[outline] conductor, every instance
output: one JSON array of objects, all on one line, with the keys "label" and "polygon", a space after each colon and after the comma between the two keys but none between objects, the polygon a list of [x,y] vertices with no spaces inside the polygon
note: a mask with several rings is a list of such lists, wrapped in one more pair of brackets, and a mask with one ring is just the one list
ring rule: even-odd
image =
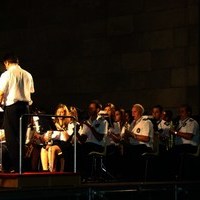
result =
[{"label": "conductor", "polygon": [[[28,72],[20,67],[18,57],[10,52],[3,57],[3,63],[5,67],[6,71],[1,74],[0,81],[0,102],[3,107],[4,111],[3,127],[5,131],[5,136],[11,164],[10,168],[10,172],[19,172],[19,146],[20,142],[19,121],[20,117],[24,114],[28,114],[29,110],[29,105],[32,105],[31,93],[34,93],[34,85],[32,75]],[[27,125],[28,121],[27,117],[23,117],[22,138],[22,154],[23,156]]]}]

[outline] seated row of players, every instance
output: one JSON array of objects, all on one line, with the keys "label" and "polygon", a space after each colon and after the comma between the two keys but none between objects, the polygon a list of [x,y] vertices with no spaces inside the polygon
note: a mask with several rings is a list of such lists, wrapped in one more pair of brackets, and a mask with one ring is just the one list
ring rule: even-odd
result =
[{"label": "seated row of players", "polygon": [[[159,137],[160,154],[164,154],[169,151],[175,153],[189,152],[194,153],[199,145],[199,124],[191,116],[191,108],[187,105],[180,106],[179,111],[179,118],[172,122],[172,113],[169,111],[163,111],[163,108],[159,105],[153,107],[151,115],[144,115],[144,107],[140,104],[134,104],[132,108],[132,114],[121,109],[116,108],[113,104],[109,103],[103,108],[101,104],[96,100],[89,103],[88,110],[88,116],[82,120],[78,120],[78,113],[75,107],[68,108],[63,104],[59,104],[56,110],[55,114],[60,116],[53,119],[54,128],[51,127],[52,130],[42,130],[40,117],[34,117],[30,127],[31,132],[27,132],[26,152],[27,158],[31,158],[31,170],[36,171],[41,170],[54,172],[58,170],[57,166],[59,165],[61,171],[68,171],[73,169],[73,151],[74,131],[75,125],[77,131],[76,135],[77,147],[77,163],[78,169],[81,173],[82,177],[87,178],[91,175],[91,169],[92,165],[91,160],[88,156],[91,151],[103,152],[105,144],[105,138],[107,138],[106,142],[107,148],[107,156],[106,165],[108,169],[115,177],[120,176],[132,178],[136,178],[138,174],[142,174],[142,167],[144,164],[141,155],[145,152],[150,152],[154,151],[154,137],[156,133]],[[73,118],[67,118],[61,116],[75,116]],[[57,159],[63,161],[58,164]]]}]

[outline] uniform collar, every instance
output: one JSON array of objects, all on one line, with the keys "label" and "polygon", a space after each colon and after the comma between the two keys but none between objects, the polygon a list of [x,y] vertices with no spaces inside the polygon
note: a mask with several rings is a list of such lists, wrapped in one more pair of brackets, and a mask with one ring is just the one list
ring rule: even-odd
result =
[{"label": "uniform collar", "polygon": [[7,70],[8,70],[8,71],[13,69],[14,68],[19,68],[21,67],[17,64],[10,64],[10,65]]}]

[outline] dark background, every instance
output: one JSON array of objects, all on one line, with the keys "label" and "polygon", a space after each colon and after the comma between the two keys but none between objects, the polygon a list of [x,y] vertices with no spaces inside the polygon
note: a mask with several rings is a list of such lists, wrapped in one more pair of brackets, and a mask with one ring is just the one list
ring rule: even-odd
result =
[{"label": "dark background", "polygon": [[32,74],[35,82],[35,92],[33,96],[34,106],[52,113],[59,102],[85,109],[91,99],[99,99],[102,103],[111,102],[126,109],[130,109],[133,103],[142,103],[147,111],[155,104],[161,104],[164,108],[173,110],[175,114],[178,106],[183,103],[189,103],[192,107],[195,115],[199,113],[199,0],[194,0],[67,0],[7,0],[0,3],[0,58],[8,51],[13,51],[18,54],[21,66]]}]

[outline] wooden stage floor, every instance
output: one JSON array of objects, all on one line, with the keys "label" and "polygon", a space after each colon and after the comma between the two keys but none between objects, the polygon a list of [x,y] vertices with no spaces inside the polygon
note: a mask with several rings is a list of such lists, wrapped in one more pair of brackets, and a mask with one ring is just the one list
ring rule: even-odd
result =
[{"label": "wooden stage floor", "polygon": [[192,181],[152,181],[140,182],[124,181],[86,182],[81,182],[80,174],[72,173],[62,173],[58,172],[56,173],[43,172],[39,173],[34,173],[12,174],[0,173],[0,199],[7,199],[11,200],[18,199],[36,200],[38,199],[61,200],[68,199],[95,200],[104,199],[109,200],[113,199],[118,200],[118,199],[123,200],[136,199],[141,200],[145,199],[154,200],[158,199],[167,200],[194,200],[196,196],[200,196],[200,181],[196,180]]}]

